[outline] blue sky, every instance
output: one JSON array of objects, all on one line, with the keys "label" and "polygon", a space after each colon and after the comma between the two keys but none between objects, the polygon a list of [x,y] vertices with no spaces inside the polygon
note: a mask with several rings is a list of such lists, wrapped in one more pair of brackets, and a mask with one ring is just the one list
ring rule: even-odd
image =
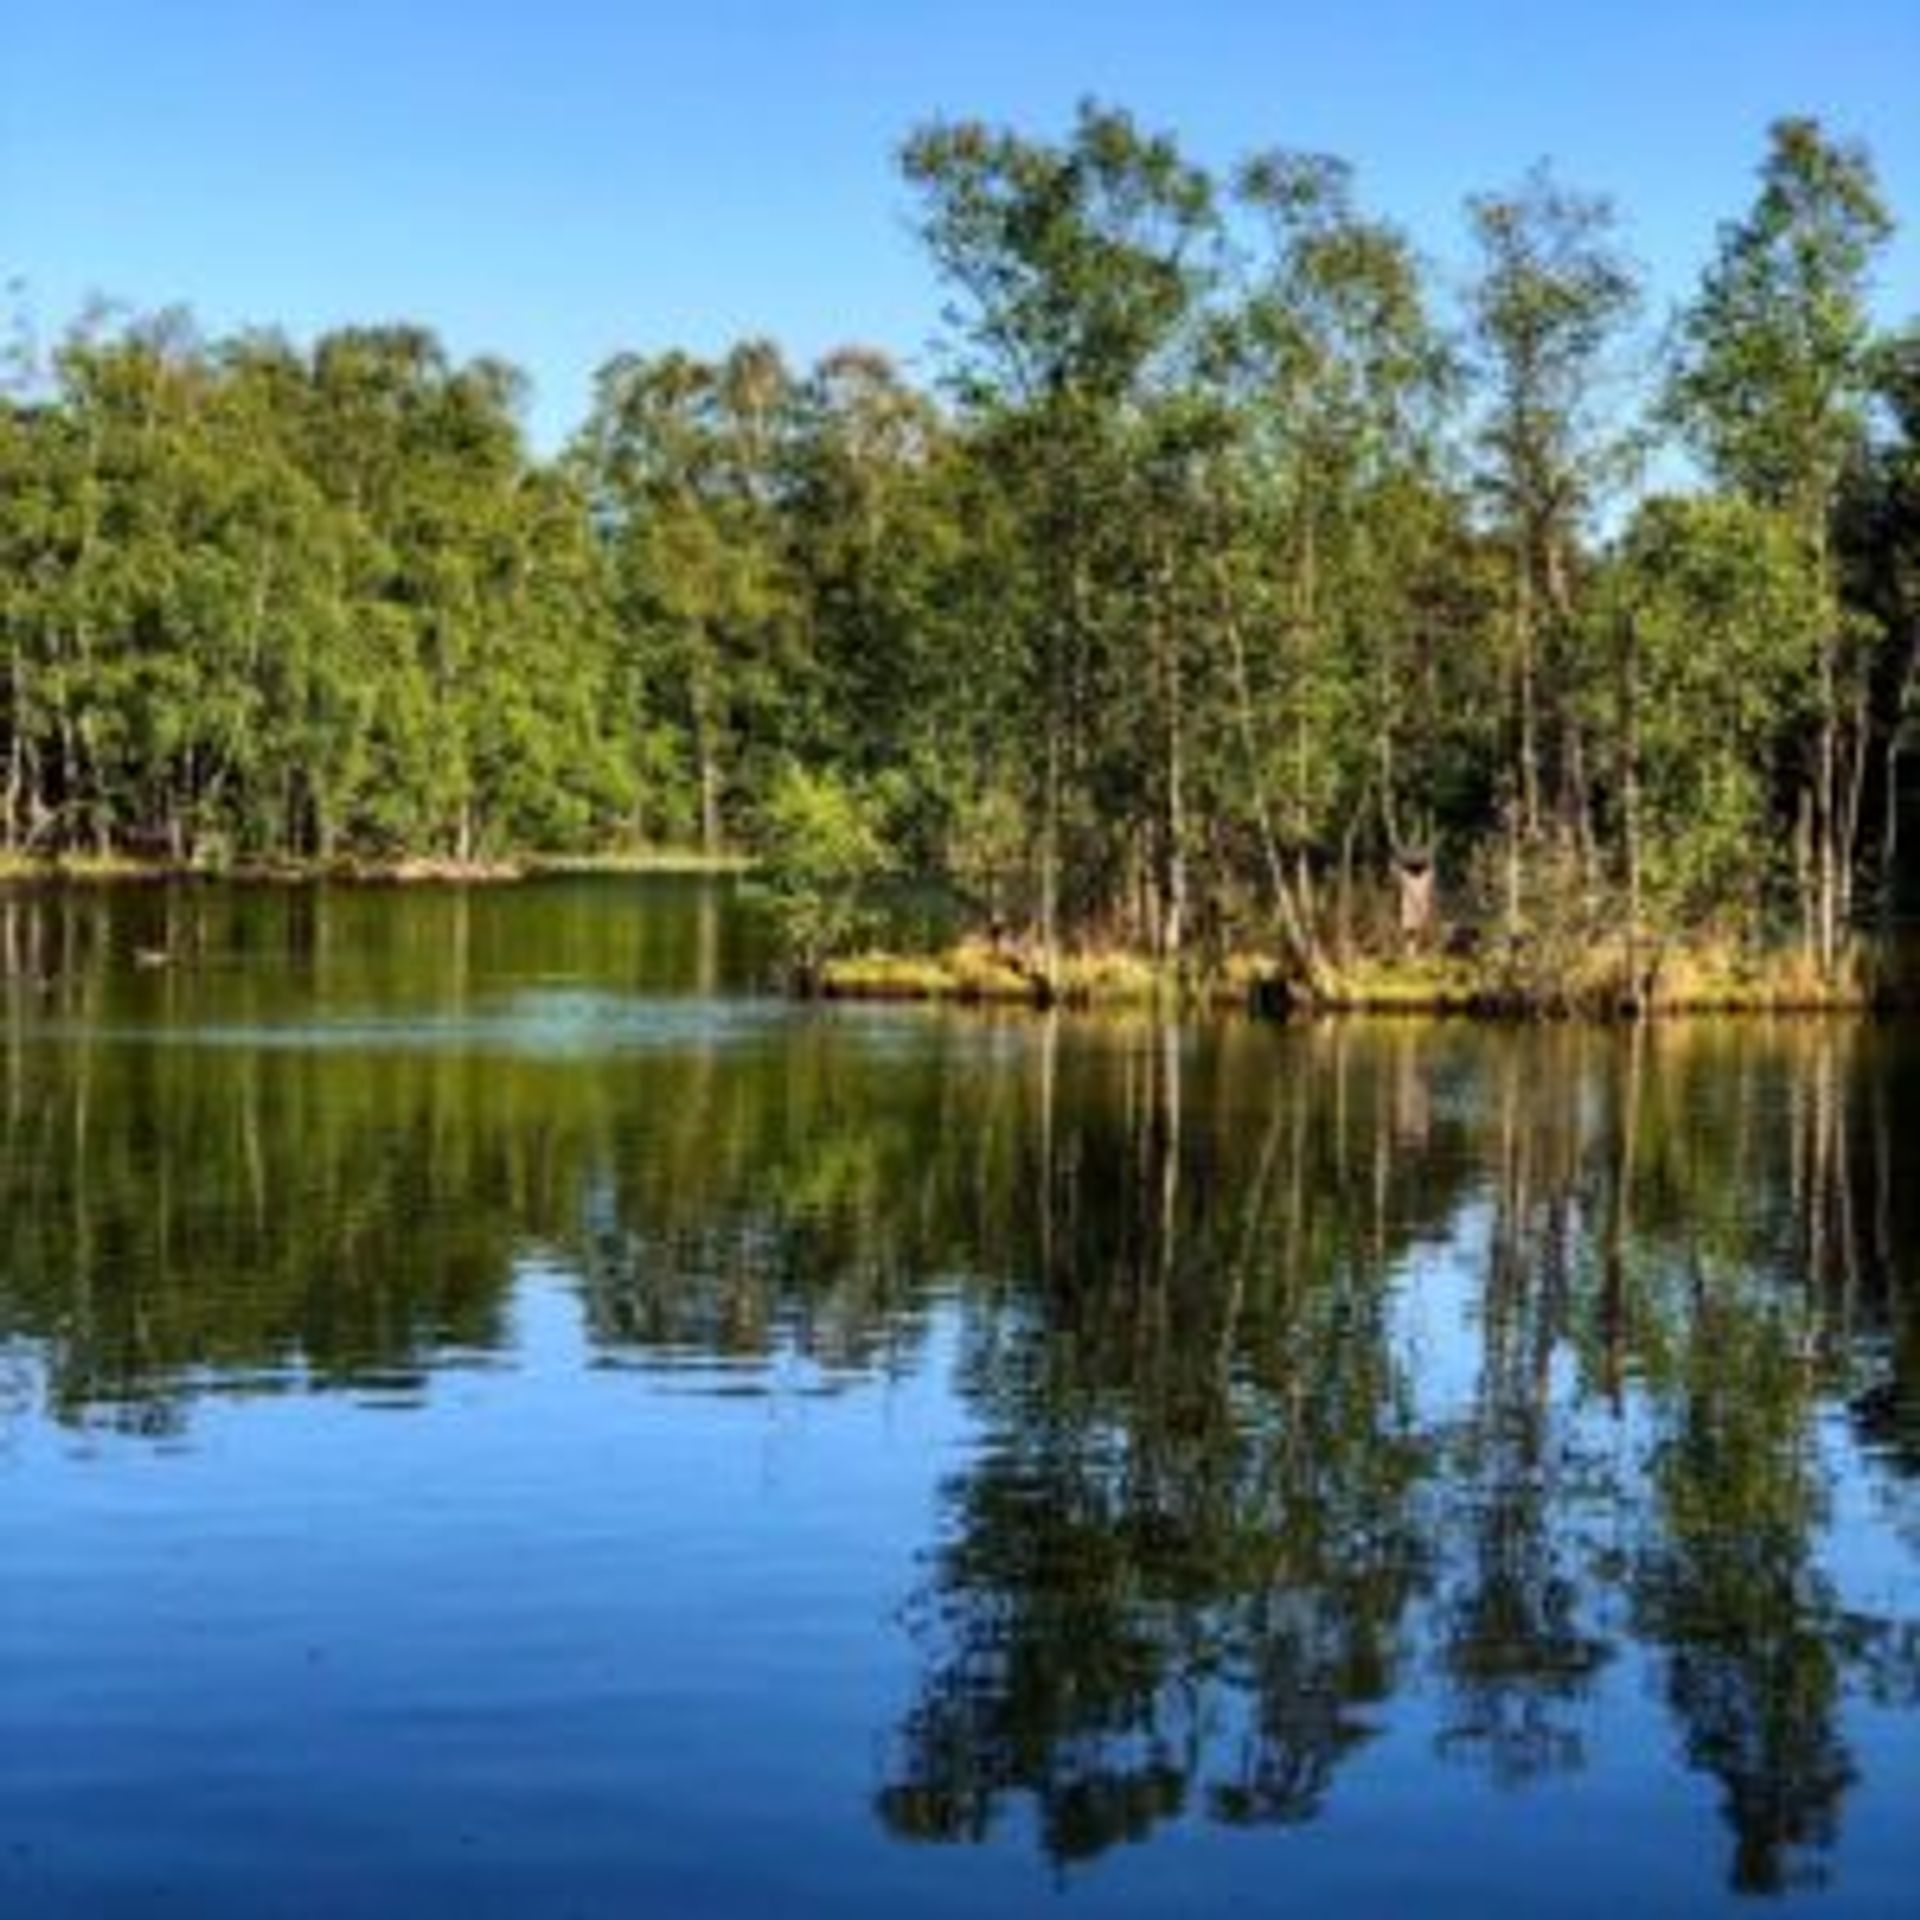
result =
[{"label": "blue sky", "polygon": [[[1768,119],[1806,110],[1871,144],[1895,208],[1920,228],[1920,0],[1316,0],[1103,1],[699,0],[690,7],[604,0],[253,0],[52,0],[13,10],[0,44],[0,276],[23,278],[42,325],[62,321],[96,290],[145,306],[184,301],[214,328],[273,321],[303,336],[339,320],[405,317],[436,326],[458,352],[502,352],[533,374],[535,435],[550,446],[583,409],[591,367],[620,347],[716,349],[743,332],[768,332],[799,357],[854,339],[919,357],[936,329],[940,296],[916,247],[891,156],[907,129],[933,113],[976,115],[1055,132],[1089,92],[1179,133],[1196,158],[1222,165],[1254,145],[1333,150],[1357,162],[1366,199],[1407,226],[1439,264],[1461,259],[1459,203],[1549,154],[1567,182],[1615,195],[1659,302],[1685,294],[1722,220],[1746,204]],[[1883,275],[1884,312],[1920,312],[1920,233],[1904,231]]]}]

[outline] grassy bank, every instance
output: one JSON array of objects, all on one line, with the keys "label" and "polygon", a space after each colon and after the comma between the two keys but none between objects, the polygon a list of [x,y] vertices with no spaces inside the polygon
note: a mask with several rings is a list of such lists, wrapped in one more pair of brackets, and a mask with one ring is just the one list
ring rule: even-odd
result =
[{"label": "grassy bank", "polygon": [[166,870],[149,863],[116,856],[69,856],[54,858],[32,857],[14,853],[0,853],[0,882],[28,882],[50,880],[119,880],[164,877]]},{"label": "grassy bank", "polygon": [[1760,950],[1702,942],[1628,951],[1624,942],[1585,949],[1549,964],[1525,952],[1462,959],[1442,956],[1357,960],[1333,971],[1318,1002],[1334,1011],[1610,1017],[1632,1014],[1862,1012],[1891,1004],[1912,1004],[1914,981],[1902,973],[1899,951],[1857,942],[1825,974],[1800,947]]},{"label": "grassy bank", "polygon": [[938,954],[910,955],[875,952],[825,962],[807,984],[823,997],[870,1000],[943,1000],[981,1004],[1141,1005],[1194,989],[1148,958],[1120,951],[1064,954],[1050,976],[1017,951],[966,940]]},{"label": "grassy bank", "polygon": [[516,881],[534,870],[532,862],[516,859],[461,861],[434,858],[242,861],[220,866],[111,854],[40,857],[0,855],[0,883],[147,884],[172,881],[207,881],[252,884],[304,884],[326,882],[357,884],[472,884]]},{"label": "grassy bank", "polygon": [[750,854],[734,851],[710,852],[697,848],[655,847],[587,854],[557,854],[528,856],[527,869],[536,874],[569,875],[621,875],[732,876],[751,872],[756,864]]},{"label": "grassy bank", "polygon": [[1881,943],[1855,941],[1827,975],[1799,947],[1761,950],[1707,942],[1632,948],[1622,941],[1550,958],[1518,947],[1483,955],[1372,956],[1329,965],[1311,991],[1270,960],[1243,954],[1205,968],[1175,969],[1138,954],[1108,950],[1065,954],[1051,975],[1019,951],[965,941],[942,953],[919,956],[874,952],[828,961],[806,982],[809,990],[834,999],[1118,1007],[1155,1003],[1244,1007],[1254,1011],[1412,1014],[1526,1018],[1729,1013],[1840,1013],[1920,1006],[1920,937]]},{"label": "grassy bank", "polygon": [[749,871],[752,863],[746,855],[664,847],[591,854],[526,854],[464,861],[432,856],[411,856],[388,859],[349,857],[327,860],[270,859],[214,865],[114,854],[68,854],[41,857],[0,853],[0,883],[149,883],[187,879],[255,884],[446,885],[503,884],[536,877],[581,874],[636,875],[729,875]]}]

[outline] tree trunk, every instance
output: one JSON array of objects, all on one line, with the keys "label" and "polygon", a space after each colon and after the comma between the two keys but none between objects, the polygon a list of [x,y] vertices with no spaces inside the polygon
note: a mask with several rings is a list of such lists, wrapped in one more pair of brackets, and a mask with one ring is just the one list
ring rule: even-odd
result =
[{"label": "tree trunk", "polygon": [[1062,754],[1059,719],[1055,702],[1050,698],[1045,730],[1043,782],[1043,810],[1040,852],[1039,935],[1045,980],[1049,993],[1058,977],[1059,884]]},{"label": "tree trunk", "polygon": [[720,802],[720,773],[711,694],[705,672],[696,671],[692,692],[692,715],[699,802],[699,828],[702,853],[710,857],[720,852],[721,838]]},{"label": "tree trunk", "polygon": [[1311,994],[1320,995],[1325,989],[1325,964],[1309,923],[1304,918],[1288,881],[1259,755],[1244,637],[1233,610],[1223,559],[1216,553],[1215,570],[1221,623],[1228,645],[1235,700],[1236,727],[1247,765],[1255,821],[1268,881],[1272,906],[1288,959]]},{"label": "tree trunk", "polygon": [[1183,951],[1188,905],[1188,879],[1186,846],[1183,685],[1178,637],[1172,605],[1172,561],[1163,546],[1159,561],[1154,627],[1160,679],[1164,753],[1163,776],[1163,851],[1160,893],[1159,946],[1163,959],[1177,967]]},{"label": "tree trunk", "polygon": [[1503,863],[1503,919],[1505,935],[1509,942],[1516,941],[1520,935],[1522,916],[1522,856],[1521,843],[1523,812],[1522,803],[1510,797],[1503,809],[1504,858]]},{"label": "tree trunk", "polygon": [[[1831,979],[1838,957],[1841,909],[1842,817],[1839,724],[1838,633],[1830,626],[1819,645],[1819,685],[1820,725],[1818,734],[1814,823],[1817,963],[1823,979]],[[1833,607],[1832,564],[1824,516],[1816,515],[1810,536],[1823,604]]]},{"label": "tree trunk", "polygon": [[1860,831],[1869,763],[1870,721],[1867,690],[1863,688],[1858,696],[1845,744],[1845,768],[1842,781],[1839,847],[1838,902],[1839,923],[1843,929],[1851,928],[1855,919],[1856,862],[1860,846]]},{"label": "tree trunk", "polygon": [[24,788],[24,763],[20,737],[17,726],[9,738],[4,793],[0,795],[0,850],[10,855],[17,850],[22,840],[20,821]]},{"label": "tree trunk", "polygon": [[1529,842],[1537,837],[1540,823],[1540,791],[1538,745],[1537,636],[1529,555],[1523,550],[1518,558],[1514,615],[1515,624],[1517,725],[1518,729],[1516,789],[1520,808],[1519,828]]},{"label": "tree trunk", "polygon": [[1818,739],[1817,788],[1814,810],[1817,963],[1823,978],[1830,978],[1836,961],[1838,941],[1838,755],[1837,724],[1832,709],[1834,674],[1830,648],[1823,648],[1821,675],[1823,709]]},{"label": "tree trunk", "polygon": [[1641,967],[1642,871],[1639,708],[1639,639],[1637,626],[1630,615],[1625,624],[1621,656],[1619,777],[1626,905],[1626,967],[1633,1012],[1644,1013],[1649,992]]},{"label": "tree trunk", "polygon": [[1335,909],[1335,932],[1336,954],[1343,965],[1350,962],[1353,951],[1353,894],[1357,839],[1365,813],[1364,805],[1353,809],[1342,832]]},{"label": "tree trunk", "polygon": [[1883,940],[1890,935],[1895,910],[1900,850],[1899,831],[1901,740],[1898,729],[1889,737],[1885,747],[1883,780],[1885,795],[1880,843],[1880,867],[1877,909],[1880,932]]}]

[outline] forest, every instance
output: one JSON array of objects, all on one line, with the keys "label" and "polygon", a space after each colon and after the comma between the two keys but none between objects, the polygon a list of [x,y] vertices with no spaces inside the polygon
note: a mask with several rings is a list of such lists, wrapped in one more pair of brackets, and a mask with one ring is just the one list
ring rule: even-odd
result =
[{"label": "forest", "polygon": [[1879,323],[1875,275],[1894,227],[1868,153],[1804,117],[1768,129],[1751,202],[1723,223],[1686,303],[1656,314],[1613,206],[1541,166],[1466,204],[1457,258],[1438,264],[1369,205],[1344,161],[1280,148],[1214,173],[1122,110],[1092,102],[1053,140],[961,120],[918,128],[898,156],[922,241],[946,295],[938,353],[923,379],[860,346],[794,368],[771,342],[617,356],[598,372],[589,416],[551,458],[529,445],[521,374],[404,324],[207,338],[184,313],[88,312],[43,349],[22,317],[0,391],[0,863],[107,856],[217,871],[673,847],[758,856],[796,961],[979,934],[1049,980],[1069,953],[1118,948],[1183,972],[1262,952],[1304,993],[1330,996],[1367,954],[1498,952],[1509,967],[1562,977],[1605,946],[1633,970],[1682,941],[1780,953],[1831,982],[1899,908],[1902,769],[1920,672],[1920,322]]}]

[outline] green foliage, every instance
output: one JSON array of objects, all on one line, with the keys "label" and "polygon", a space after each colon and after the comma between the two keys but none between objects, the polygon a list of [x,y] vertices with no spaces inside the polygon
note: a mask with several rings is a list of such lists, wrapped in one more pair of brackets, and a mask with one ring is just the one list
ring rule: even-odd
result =
[{"label": "green foliage", "polygon": [[[0,409],[0,853],[147,853],[203,863],[698,843],[770,855],[796,951],[816,959],[853,939],[889,871],[1058,974],[1079,948],[1146,950],[1172,974],[1238,950],[1270,954],[1311,990],[1368,949],[1570,929],[1760,928],[1792,914],[1831,969],[1861,880],[1890,880],[1920,656],[1914,339],[1875,340],[1864,289],[1888,223],[1866,157],[1801,120],[1775,127],[1754,208],[1731,226],[1682,324],[1658,423],[1683,435],[1711,485],[1634,514],[1624,489],[1648,443],[1618,378],[1638,293],[1607,204],[1535,172],[1469,204],[1465,329],[1443,326],[1430,270],[1339,159],[1277,147],[1215,175],[1121,110],[1088,102],[1057,139],[958,119],[919,129],[900,155],[924,242],[950,296],[943,391],[921,392],[882,354],[851,346],[800,369],[767,342],[613,357],[561,458],[536,460],[518,429],[519,376],[405,325],[340,329],[303,349],[270,334],[206,340],[180,315],[84,320],[43,367],[11,353]],[[1438,871],[1437,916],[1408,915],[1410,880]]]},{"label": "green foliage", "polygon": [[1723,230],[1719,252],[1682,324],[1681,349],[1668,396],[1669,411],[1720,480],[1758,499],[1798,512],[1804,522],[1818,522],[1827,512],[1841,473],[1863,436],[1873,338],[1865,295],[1868,270],[1893,229],[1864,150],[1830,140],[1813,119],[1785,119],[1774,124],[1756,203],[1746,219]]},{"label": "green foliage", "polygon": [[1769,849],[1769,816],[1787,745],[1813,712],[1824,608],[1791,521],[1778,512],[1733,499],[1656,499],[1643,509],[1625,537],[1610,580],[1607,615],[1624,634],[1634,686],[1648,903],[1657,922],[1693,928],[1722,915],[1751,930],[1790,878],[1782,848]]},{"label": "green foliage", "polygon": [[431,851],[464,858],[529,842],[564,844],[601,838],[627,805],[626,781],[605,741],[613,631],[604,565],[579,502],[526,456],[513,415],[516,381],[492,363],[453,366],[428,334],[405,328],[341,331],[302,355],[272,338],[206,343],[178,316],[74,330],[53,359],[46,398],[6,408],[4,541],[8,565],[7,843],[41,848],[130,846],[183,859]]},{"label": "green foliage", "polygon": [[1504,559],[1503,668],[1507,750],[1498,780],[1507,834],[1533,845],[1551,832],[1550,864],[1591,833],[1587,737],[1581,720],[1593,661],[1578,639],[1582,540],[1597,503],[1607,496],[1630,444],[1605,402],[1618,338],[1636,308],[1638,285],[1614,238],[1614,212],[1607,201],[1563,189],[1541,165],[1513,193],[1478,197],[1469,206],[1481,266],[1471,294],[1473,336],[1486,389],[1476,436],[1476,478]]},{"label": "green foliage", "polygon": [[763,856],[762,889],[783,949],[803,973],[812,974],[825,959],[850,951],[869,939],[880,923],[875,892],[892,865],[876,795],[847,781],[789,764],[776,774],[760,810],[758,840]]},{"label": "green foliage", "polygon": [[[1815,668],[1817,691],[1798,794],[1809,847],[1804,913],[1811,941],[1830,970],[1852,909],[1863,835],[1860,808],[1868,763],[1900,725],[1899,702],[1889,703],[1879,658],[1888,635],[1883,625],[1846,604],[1833,552],[1844,477],[1863,460],[1877,358],[1867,300],[1868,274],[1893,230],[1864,150],[1831,141],[1812,119],[1775,122],[1755,204],[1745,220],[1723,229],[1719,250],[1681,327],[1681,346],[1669,385],[1666,409],[1723,487],[1790,516],[1800,540],[1803,567],[1824,604]],[[1895,803],[1890,783],[1880,793],[1883,814]]]}]

